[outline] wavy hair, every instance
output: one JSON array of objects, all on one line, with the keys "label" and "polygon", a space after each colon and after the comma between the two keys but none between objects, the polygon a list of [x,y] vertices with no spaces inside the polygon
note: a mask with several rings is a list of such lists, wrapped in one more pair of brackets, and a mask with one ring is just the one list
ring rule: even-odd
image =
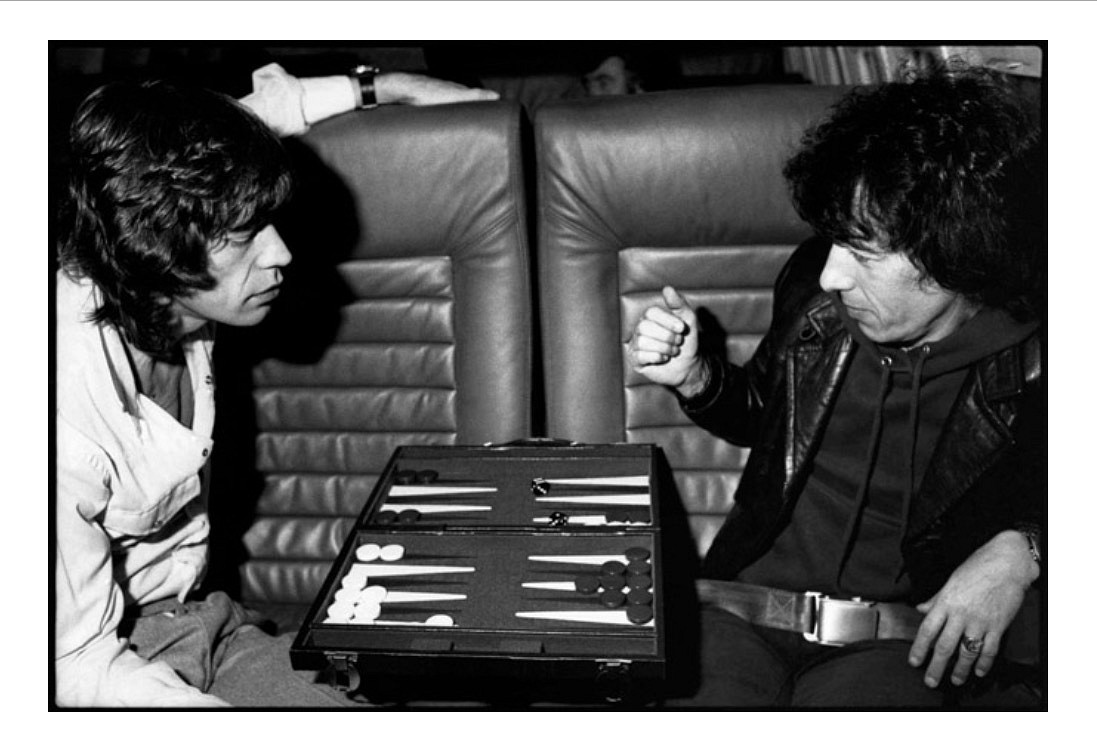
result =
[{"label": "wavy hair", "polygon": [[292,182],[288,158],[277,136],[247,109],[229,97],[202,89],[181,88],[162,82],[118,82],[99,87],[79,106],[70,130],[71,168],[67,197],[60,209],[59,265],[71,276],[90,278],[102,292],[102,301],[92,319],[115,325],[136,347],[153,355],[167,355],[177,338],[171,306],[172,298],[216,285],[208,270],[208,250],[226,239],[230,233],[254,234],[267,225],[291,194]]},{"label": "wavy hair", "polygon": [[1003,308],[1021,319],[1035,315],[1041,251],[1046,245],[1046,197],[1039,188],[1043,183],[1041,131],[1031,110],[1003,75],[951,59],[923,73],[907,72],[902,80],[870,89],[855,89],[834,107],[826,120],[807,131],[798,150],[783,169],[798,213],[819,235],[854,247],[877,241],[889,251],[903,251],[924,275],[977,303]]}]

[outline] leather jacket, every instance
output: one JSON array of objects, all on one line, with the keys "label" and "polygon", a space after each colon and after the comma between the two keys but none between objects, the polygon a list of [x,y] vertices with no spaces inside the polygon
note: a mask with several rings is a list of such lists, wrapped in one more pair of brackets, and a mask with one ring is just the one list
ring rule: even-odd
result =
[{"label": "leather jacket", "polygon": [[[718,436],[752,449],[732,509],[704,559],[703,577],[730,580],[770,547],[789,519],[805,482],[857,343],[838,315],[833,297],[821,290],[818,282],[830,245],[811,239],[794,253],[776,281],[773,323],[750,361],[743,368],[709,356],[710,377],[705,391],[681,404],[693,421]],[[901,548],[904,566],[911,580],[911,602],[922,602],[936,593],[959,564],[997,533],[1012,528],[1038,533],[1042,543],[1047,491],[1046,468],[1047,434],[1046,390],[1043,375],[1041,329],[1023,341],[984,358],[971,367],[940,436],[911,507]]]}]

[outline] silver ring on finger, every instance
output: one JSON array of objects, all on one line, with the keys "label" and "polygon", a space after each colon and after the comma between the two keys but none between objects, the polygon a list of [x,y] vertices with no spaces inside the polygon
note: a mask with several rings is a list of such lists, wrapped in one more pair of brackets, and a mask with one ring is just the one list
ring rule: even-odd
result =
[{"label": "silver ring on finger", "polygon": [[981,652],[984,643],[983,638],[974,638],[965,635],[961,639],[961,648],[969,654],[976,655]]}]

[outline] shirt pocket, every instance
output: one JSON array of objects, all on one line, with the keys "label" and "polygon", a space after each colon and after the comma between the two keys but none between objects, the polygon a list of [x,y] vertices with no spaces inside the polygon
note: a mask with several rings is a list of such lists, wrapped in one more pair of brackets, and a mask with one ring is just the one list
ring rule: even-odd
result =
[{"label": "shirt pocket", "polygon": [[202,492],[201,474],[212,445],[211,441],[194,435],[156,407],[149,407],[141,409],[145,416],[135,437],[126,447],[126,461],[117,464],[112,497],[103,519],[103,525],[112,535],[147,536],[158,532]]},{"label": "shirt pocket", "polygon": [[148,536],[161,530],[184,507],[201,493],[201,479],[197,473],[192,473],[169,487],[162,493],[152,496],[134,486],[135,491],[116,491],[103,518],[103,526],[112,534],[118,536]]}]

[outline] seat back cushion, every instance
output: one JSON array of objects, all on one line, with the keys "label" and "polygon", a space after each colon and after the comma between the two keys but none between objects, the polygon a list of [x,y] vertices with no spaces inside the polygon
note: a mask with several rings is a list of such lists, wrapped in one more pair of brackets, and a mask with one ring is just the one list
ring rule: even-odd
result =
[{"label": "seat back cushion", "polygon": [[547,105],[539,111],[535,126],[537,162],[539,283],[546,391],[546,423],[549,436],[585,442],[649,442],[662,446],[699,553],[704,552],[730,507],[747,452],[704,433],[684,416],[670,391],[631,371],[624,358],[625,344],[645,308],[662,300],[661,287],[672,284],[699,310],[702,335],[716,337],[733,363],[747,361],[770,322],[771,284],[794,247],[811,233],[791,206],[780,170],[809,124],[821,116],[843,90],[830,87],[775,85],[681,91]]}]

